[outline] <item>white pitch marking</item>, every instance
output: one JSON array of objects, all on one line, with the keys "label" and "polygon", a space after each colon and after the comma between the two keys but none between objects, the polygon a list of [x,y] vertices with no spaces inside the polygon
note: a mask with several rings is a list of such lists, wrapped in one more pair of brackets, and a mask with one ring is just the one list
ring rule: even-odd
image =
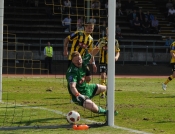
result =
[{"label": "white pitch marking", "polygon": [[[14,104],[17,106],[23,106],[35,109],[39,109],[44,110],[58,114],[65,116],[68,115],[60,111],[46,108],[40,107],[34,107],[26,105],[16,104]],[[124,127],[122,127],[114,125],[113,128],[124,130],[134,133],[139,134],[152,134],[150,133],[149,133],[142,131],[132,129]],[[82,120],[92,123],[101,123],[103,122],[98,122],[91,120],[81,118]],[[11,103],[0,102],[1,103],[14,105]]]}]

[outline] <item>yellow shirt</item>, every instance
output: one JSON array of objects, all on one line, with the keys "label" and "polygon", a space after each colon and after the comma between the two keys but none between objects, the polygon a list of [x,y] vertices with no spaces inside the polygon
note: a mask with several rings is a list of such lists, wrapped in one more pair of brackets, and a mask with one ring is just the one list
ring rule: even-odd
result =
[{"label": "yellow shirt", "polygon": [[[170,46],[170,52],[175,53],[175,42],[173,42]],[[171,59],[170,63],[175,63],[175,58],[173,57],[171,57]]]},{"label": "yellow shirt", "polygon": [[[107,62],[108,56],[108,41],[107,37],[102,37],[104,38],[99,39],[97,43],[96,44],[96,48],[97,46],[100,50],[99,63],[103,64],[107,64],[108,60]],[[115,40],[115,51],[116,53],[120,51],[119,46],[118,40]]]},{"label": "yellow shirt", "polygon": [[67,59],[71,60],[71,55],[74,51],[78,51],[82,57],[85,53],[86,48],[85,50],[86,46],[90,52],[91,50],[92,52],[93,44],[93,37],[92,39],[91,35],[89,35],[87,36],[84,31],[77,31],[68,36],[69,41],[72,41],[71,52],[70,50],[69,58]]}]

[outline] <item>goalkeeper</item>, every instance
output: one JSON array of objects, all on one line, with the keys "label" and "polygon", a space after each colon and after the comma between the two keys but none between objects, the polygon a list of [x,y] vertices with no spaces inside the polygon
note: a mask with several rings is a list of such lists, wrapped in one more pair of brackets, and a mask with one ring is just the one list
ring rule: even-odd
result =
[{"label": "goalkeeper", "polygon": [[[100,53],[99,56],[99,70],[101,77],[100,75],[101,79],[101,83],[102,85],[106,85],[107,71],[107,66],[108,60],[107,62],[108,56],[108,28],[106,28],[106,37],[100,38],[96,44],[96,49],[93,50],[93,55],[95,55],[99,52]],[[117,61],[120,55],[120,52],[118,40],[115,40],[115,61]],[[104,91],[101,95],[101,98],[105,98],[105,93]]]},{"label": "goalkeeper", "polygon": [[86,52],[83,58],[83,60],[79,52],[75,51],[72,53],[71,57],[72,61],[66,73],[66,77],[68,84],[68,90],[72,97],[72,101],[75,103],[80,105],[87,109],[93,111],[91,112],[102,114],[106,114],[106,110],[95,104],[91,99],[94,96],[106,91],[106,87],[105,85],[95,84],[90,84],[86,83],[85,79],[86,73],[87,63],[88,65],[90,58],[91,60],[92,55],[86,50]]}]

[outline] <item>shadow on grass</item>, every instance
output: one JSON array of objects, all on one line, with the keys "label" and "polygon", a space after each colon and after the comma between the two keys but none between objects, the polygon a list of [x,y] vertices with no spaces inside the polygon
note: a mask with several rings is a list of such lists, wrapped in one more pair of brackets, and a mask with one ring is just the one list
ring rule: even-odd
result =
[{"label": "shadow on grass", "polygon": [[160,122],[155,122],[158,123],[175,123],[175,121],[158,121]]},{"label": "shadow on grass", "polygon": [[64,97],[60,98],[59,97],[55,98],[43,98],[46,99],[51,99],[49,100],[58,99],[56,100],[65,99],[70,99],[68,97]]},{"label": "shadow on grass", "polygon": [[[10,127],[0,127],[0,130],[7,130],[7,131],[11,130],[15,130],[30,129],[56,129],[61,128],[72,129],[73,125],[72,127],[72,124],[65,124],[67,125],[64,124],[62,125],[55,125],[41,126],[24,126]],[[99,123],[95,123],[93,124],[86,124],[91,128],[97,128],[107,126],[107,123],[101,123],[103,124]]]},{"label": "shadow on grass", "polygon": [[25,121],[13,122],[13,124],[21,125],[24,124],[27,126],[31,125],[33,123],[37,123],[35,124],[40,123],[46,123],[51,121],[54,122],[52,121],[63,120],[64,119],[65,121],[65,117],[60,117],[62,118],[51,118],[39,119],[35,119],[27,121]]},{"label": "shadow on grass", "polygon": [[150,98],[175,98],[175,96],[157,96],[155,97],[147,97]]}]

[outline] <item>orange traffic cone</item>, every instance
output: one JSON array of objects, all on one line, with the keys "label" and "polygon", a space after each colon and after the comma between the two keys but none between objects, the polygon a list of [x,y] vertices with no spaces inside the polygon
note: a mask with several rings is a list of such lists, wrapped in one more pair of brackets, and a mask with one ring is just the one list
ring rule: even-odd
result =
[{"label": "orange traffic cone", "polygon": [[89,129],[89,126],[87,125],[73,125],[73,129],[76,130],[85,130]]}]

